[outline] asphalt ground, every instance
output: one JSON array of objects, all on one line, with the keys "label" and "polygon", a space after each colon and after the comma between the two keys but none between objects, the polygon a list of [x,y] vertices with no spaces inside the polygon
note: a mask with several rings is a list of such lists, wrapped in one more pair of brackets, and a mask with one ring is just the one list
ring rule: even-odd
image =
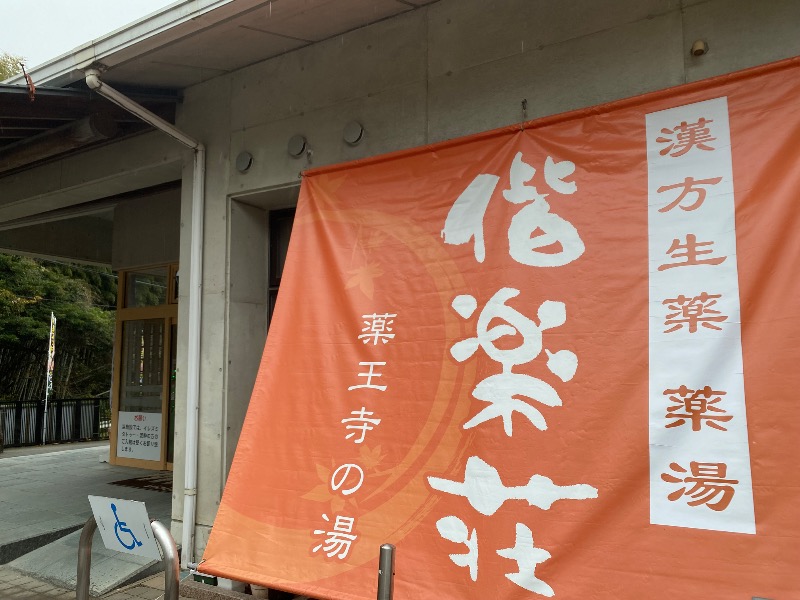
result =
[{"label": "asphalt ground", "polygon": [[101,450],[107,450],[109,445],[108,439],[103,441],[96,441],[56,444],[40,446],[6,447],[0,454],[0,460],[18,457],[44,454],[48,454],[70,450],[90,448],[97,448]]},{"label": "asphalt ground", "polygon": [[[100,459],[107,455],[108,441],[7,449],[0,456],[0,600],[62,600],[75,597],[74,587],[76,576],[78,531],[92,514],[87,495],[142,501],[146,503],[149,516],[169,525],[172,494],[114,485],[113,482],[153,474],[153,471],[108,465]],[[92,591],[110,600],[153,599],[164,593],[155,587],[138,584],[119,590],[120,585],[145,568],[147,560],[112,552],[104,548],[100,536],[95,535],[92,552]]]}]

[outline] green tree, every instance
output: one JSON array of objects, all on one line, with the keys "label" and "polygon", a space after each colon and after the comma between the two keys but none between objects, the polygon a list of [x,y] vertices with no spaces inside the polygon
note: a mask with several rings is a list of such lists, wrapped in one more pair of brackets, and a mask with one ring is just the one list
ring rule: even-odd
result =
[{"label": "green tree", "polygon": [[0,82],[22,72],[21,63],[24,63],[25,59],[20,56],[11,54],[7,52],[2,52],[0,55]]},{"label": "green tree", "polygon": [[81,267],[0,254],[0,398],[17,399],[23,388],[35,397],[37,392],[19,378],[36,378],[43,380],[43,365],[49,332],[51,310],[57,318],[55,392],[58,397],[94,396],[109,390],[111,374],[111,359],[115,318],[113,299],[116,294],[116,279],[110,271],[91,267]]}]

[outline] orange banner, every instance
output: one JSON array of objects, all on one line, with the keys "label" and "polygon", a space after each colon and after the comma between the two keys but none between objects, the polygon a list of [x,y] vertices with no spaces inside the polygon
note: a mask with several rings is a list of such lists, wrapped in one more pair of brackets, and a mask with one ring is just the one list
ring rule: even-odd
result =
[{"label": "orange banner", "polygon": [[567,599],[798,598],[800,542],[796,489],[800,488],[800,406],[796,400],[800,379],[800,282],[795,274],[800,245],[797,191],[800,187],[800,62],[796,59],[714,80],[367,161],[310,172],[304,179],[277,306],[239,445],[202,564],[205,572],[325,599],[374,599],[379,545],[390,542],[397,547],[395,597],[403,600],[554,597]]}]

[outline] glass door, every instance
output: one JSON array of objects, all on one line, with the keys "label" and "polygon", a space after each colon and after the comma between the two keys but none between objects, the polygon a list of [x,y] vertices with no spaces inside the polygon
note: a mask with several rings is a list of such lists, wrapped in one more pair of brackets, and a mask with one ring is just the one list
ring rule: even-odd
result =
[{"label": "glass door", "polygon": [[121,273],[115,342],[115,354],[111,443],[111,464],[163,470],[171,468],[173,460],[174,433],[177,313],[176,264]]},{"label": "glass door", "polygon": [[161,462],[162,428],[162,410],[164,395],[164,370],[165,328],[163,319],[125,320],[123,327],[121,376],[119,395],[119,408],[117,418],[117,437],[116,451],[117,457]]}]

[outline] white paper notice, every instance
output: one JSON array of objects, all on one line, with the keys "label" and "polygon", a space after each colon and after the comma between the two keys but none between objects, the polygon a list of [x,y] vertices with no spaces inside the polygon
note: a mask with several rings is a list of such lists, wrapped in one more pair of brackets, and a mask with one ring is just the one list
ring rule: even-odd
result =
[{"label": "white paper notice", "polygon": [[144,460],[161,461],[161,427],[162,417],[161,413],[131,412],[118,412],[117,446],[117,456],[121,458],[131,458]]}]

